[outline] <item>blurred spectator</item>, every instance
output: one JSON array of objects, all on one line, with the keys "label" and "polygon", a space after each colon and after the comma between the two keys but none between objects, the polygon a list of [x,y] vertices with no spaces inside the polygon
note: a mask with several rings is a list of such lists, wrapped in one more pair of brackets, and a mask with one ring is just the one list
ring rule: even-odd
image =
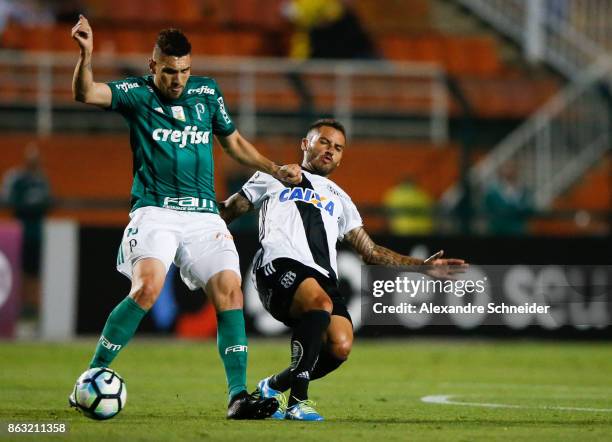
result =
[{"label": "blurred spectator", "polygon": [[52,7],[55,18],[59,23],[67,23],[74,24],[75,21],[78,20],[79,14],[87,15],[88,12],[82,0],[52,0]]},{"label": "blurred spectator", "polygon": [[27,145],[25,152],[24,164],[21,168],[9,170],[5,175],[3,188],[7,203],[12,208],[14,216],[21,222],[23,230],[22,266],[24,275],[23,286],[23,316],[33,316],[37,314],[40,296],[39,283],[40,262],[42,237],[42,227],[45,216],[51,205],[51,195],[49,183],[42,170],[38,148],[34,145]]},{"label": "blurred spectator", "polygon": [[421,189],[410,179],[407,179],[387,192],[383,199],[385,207],[390,210],[389,224],[391,233],[395,235],[423,235],[432,233],[433,229],[433,223],[431,210],[433,209],[433,200],[426,192]]},{"label": "blurred spectator", "polygon": [[[283,5],[283,14],[295,25],[295,30],[291,38],[290,57],[297,60],[320,59],[369,59],[376,58],[377,54],[371,39],[361,24],[357,15],[349,6],[347,1],[335,0],[291,0]],[[294,72],[288,74],[288,78],[300,99],[300,119],[305,130],[316,116],[313,97],[305,81],[299,73]]]},{"label": "blurred spectator", "polygon": [[297,59],[316,59],[320,58],[335,59],[376,58],[377,54],[371,39],[361,24],[359,18],[346,1],[334,0],[293,0],[284,5],[284,13],[295,26],[295,31],[291,41],[290,57]]},{"label": "blurred spectator", "polygon": [[534,213],[532,200],[527,188],[520,183],[519,179],[517,162],[512,161],[508,161],[500,168],[499,177],[486,188],[484,194],[483,207],[488,220],[488,227],[489,233],[496,235],[520,235],[526,233],[527,223],[529,217]]},{"label": "blurred spectator", "polygon": [[33,0],[0,0],[0,34],[10,21],[22,24],[28,26],[48,25],[54,23],[54,16],[49,5],[39,1]]}]

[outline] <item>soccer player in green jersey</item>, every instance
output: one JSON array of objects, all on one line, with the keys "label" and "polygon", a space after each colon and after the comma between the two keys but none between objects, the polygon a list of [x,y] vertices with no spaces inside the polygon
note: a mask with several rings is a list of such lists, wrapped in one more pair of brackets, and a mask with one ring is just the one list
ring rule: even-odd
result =
[{"label": "soccer player in green jersey", "polygon": [[262,400],[248,394],[246,388],[247,344],[243,313],[243,299],[238,254],[226,225],[220,217],[215,195],[213,175],[213,134],[217,137],[225,152],[242,164],[267,173],[285,182],[296,184],[302,179],[299,165],[278,166],[263,156],[235,129],[217,83],[212,78],[191,76],[191,45],[183,33],[175,29],[162,30],[159,34],[149,64],[151,75],[130,78],[105,84],[94,82],[92,68],[93,32],[86,18],[82,16],[72,30],[72,36],[80,46],[80,56],[75,69],[72,86],[74,98],[78,101],[119,112],[128,122],[134,163],[133,174],[131,221],[125,231],[118,255],[117,269],[132,280],[131,292],[109,315],[89,367],[107,367],[132,337],[140,322],[159,296],[172,261],[179,267],[182,279],[191,290],[202,288],[216,308],[218,325],[218,349],[226,372],[229,394],[228,418],[241,419],[263,418],[272,414],[278,405],[276,401]]}]

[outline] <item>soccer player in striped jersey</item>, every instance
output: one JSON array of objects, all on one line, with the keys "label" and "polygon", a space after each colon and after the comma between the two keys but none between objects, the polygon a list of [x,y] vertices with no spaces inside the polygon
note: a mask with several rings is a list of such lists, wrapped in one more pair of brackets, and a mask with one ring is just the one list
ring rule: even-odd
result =
[{"label": "soccer player in striped jersey", "polygon": [[218,349],[226,372],[229,394],[228,418],[246,419],[267,417],[276,410],[277,402],[250,396],[246,388],[247,344],[243,313],[243,300],[238,256],[231,236],[219,214],[214,188],[213,161],[213,134],[217,137],[225,152],[238,162],[290,183],[300,183],[301,171],[298,165],[279,166],[261,155],[235,128],[218,85],[212,78],[191,76],[191,46],[184,33],[175,29],[162,30],[159,34],[149,64],[150,74],[106,83],[94,82],[92,70],[93,32],[86,18],[82,16],[72,30],[72,36],[81,48],[73,79],[73,92],[75,100],[120,113],[128,123],[133,157],[133,175],[131,221],[125,230],[118,255],[117,269],[132,280],[131,293],[110,313],[89,367],[107,367],[132,338],[141,320],[159,296],[169,267],[173,261],[180,269],[182,279],[191,290],[202,288],[216,308],[218,325]]},{"label": "soccer player in striped jersey", "polygon": [[[308,397],[308,382],[322,377],[339,367],[348,357],[352,346],[353,334],[352,322],[344,298],[339,290],[336,257],[336,243],[343,240],[351,245],[367,264],[400,266],[430,264],[434,276],[446,276],[464,271],[466,264],[461,259],[441,259],[441,251],[426,261],[402,255],[374,243],[364,229],[361,217],[350,197],[337,185],[326,177],[340,165],[346,146],[345,128],[337,120],[325,119],[314,123],[300,143],[303,153],[302,180],[299,184],[288,186],[269,174],[256,172],[242,189],[220,205],[222,219],[228,222],[255,208],[259,208],[259,238],[261,247],[254,259],[254,270],[257,288],[263,305],[272,316],[292,329],[290,366],[279,373],[259,382],[256,394],[262,397],[276,397],[281,405],[272,418],[312,421],[324,420]],[[288,404],[283,392],[290,389]]]}]

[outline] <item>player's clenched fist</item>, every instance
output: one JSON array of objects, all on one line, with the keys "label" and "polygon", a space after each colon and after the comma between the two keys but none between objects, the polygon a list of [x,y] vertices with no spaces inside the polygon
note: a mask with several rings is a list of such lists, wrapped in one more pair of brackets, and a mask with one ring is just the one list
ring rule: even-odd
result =
[{"label": "player's clenched fist", "polygon": [[76,25],[72,29],[71,34],[72,38],[77,41],[81,50],[87,53],[91,53],[93,48],[93,35],[91,27],[87,19],[83,15],[79,15],[79,20]]},{"label": "player's clenched fist", "polygon": [[296,164],[291,164],[289,165],[285,165],[279,168],[275,173],[275,177],[282,181],[286,182],[290,184],[299,184],[302,179],[302,171],[300,166]]}]

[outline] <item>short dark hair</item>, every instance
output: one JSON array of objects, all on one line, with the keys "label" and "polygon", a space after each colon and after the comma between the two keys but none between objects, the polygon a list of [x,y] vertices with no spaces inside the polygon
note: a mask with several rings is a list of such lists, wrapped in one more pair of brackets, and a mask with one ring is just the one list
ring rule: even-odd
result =
[{"label": "short dark hair", "polygon": [[307,133],[315,129],[319,129],[319,128],[324,126],[331,127],[341,132],[346,139],[346,132],[345,128],[342,123],[335,119],[331,118],[324,118],[317,120],[311,124],[307,131]]},{"label": "short dark hair", "polygon": [[163,54],[173,56],[181,57],[191,53],[191,44],[185,35],[181,30],[173,28],[165,29],[160,31],[157,38],[156,45]]}]

